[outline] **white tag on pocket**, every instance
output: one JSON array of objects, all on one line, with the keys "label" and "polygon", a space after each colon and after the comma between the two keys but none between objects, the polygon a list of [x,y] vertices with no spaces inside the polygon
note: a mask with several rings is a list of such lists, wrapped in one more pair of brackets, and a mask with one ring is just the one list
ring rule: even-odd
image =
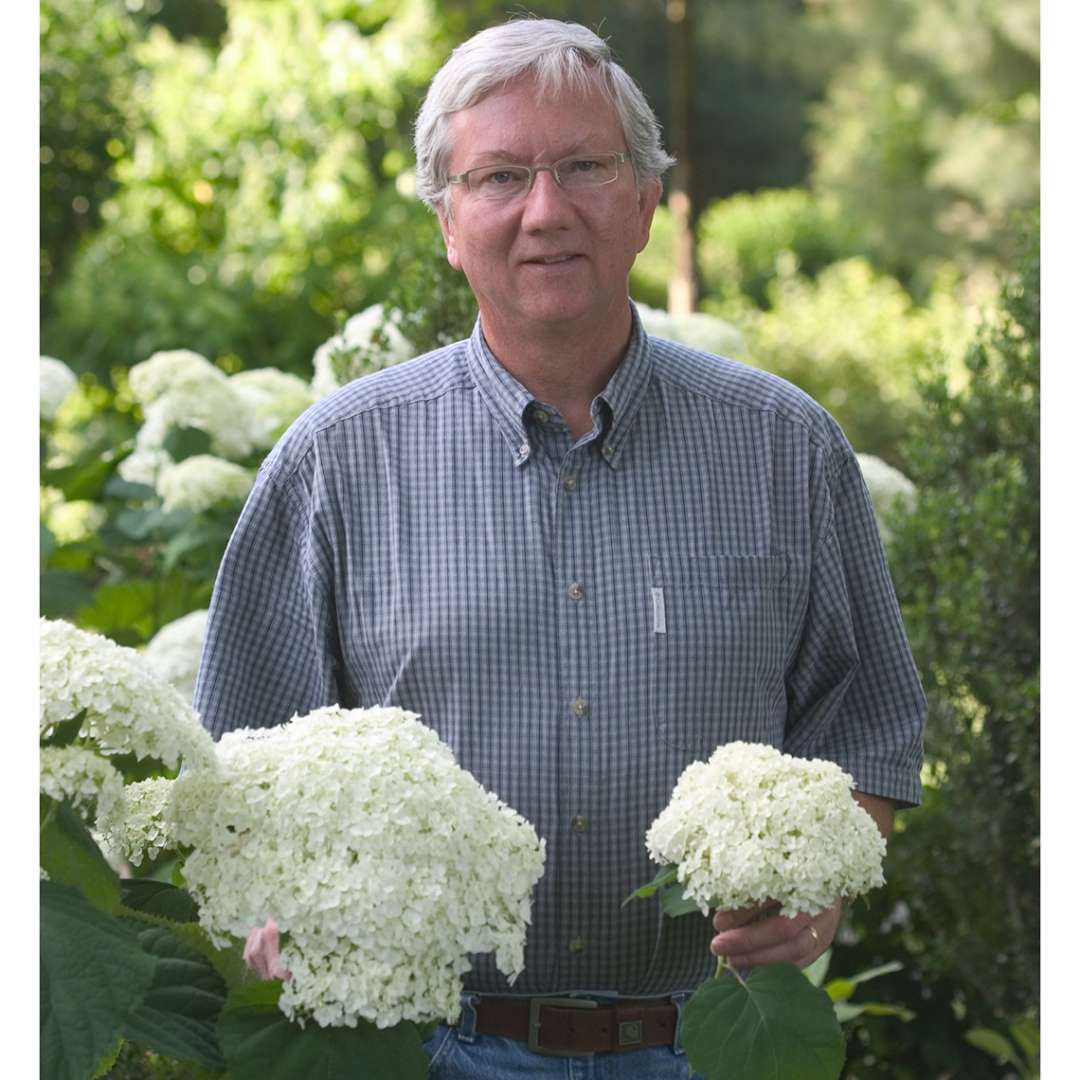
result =
[{"label": "white tag on pocket", "polygon": [[654,633],[659,634],[666,634],[666,620],[664,594],[662,588],[652,588],[651,592],[653,608]]}]

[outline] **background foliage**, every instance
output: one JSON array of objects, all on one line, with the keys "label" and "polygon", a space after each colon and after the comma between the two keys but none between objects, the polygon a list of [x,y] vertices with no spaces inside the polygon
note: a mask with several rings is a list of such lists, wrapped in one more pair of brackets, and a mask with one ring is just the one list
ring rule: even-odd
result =
[{"label": "background foliage", "polygon": [[[851,1038],[848,1075],[863,1078],[1006,1076],[1010,1070],[964,1037],[978,1026],[1021,1041],[1038,1009],[1038,498],[1038,243],[1039,58],[1037,0],[895,0],[736,0],[719,6],[685,0],[692,27],[691,187],[701,310],[722,319],[737,357],[791,379],[831,408],[858,450],[884,458],[916,483],[914,510],[889,521],[891,567],[930,702],[924,808],[906,815],[890,849],[889,886],[852,914],[835,962],[846,971],[901,960],[875,996],[910,1009],[913,1020],[861,1015]],[[410,126],[428,79],[454,43],[505,16],[499,4],[461,0],[43,0],[41,7],[41,348],[81,373],[78,389],[42,428],[42,610],[140,646],[175,618],[204,607],[238,504],[166,513],[155,491],[118,475],[144,420],[125,371],[160,349],[194,348],[228,374],[272,366],[311,379],[313,354],[353,313],[382,302],[418,352],[465,334],[476,311],[462,278],[447,267],[433,218],[412,197]],[[670,3],[553,0],[530,10],[600,27],[671,130]],[[661,205],[650,242],[630,278],[635,298],[663,309],[675,243],[671,214]],[[180,428],[170,435],[177,460],[206,448]],[[116,1068],[145,1069],[147,1060],[125,1052]]]}]

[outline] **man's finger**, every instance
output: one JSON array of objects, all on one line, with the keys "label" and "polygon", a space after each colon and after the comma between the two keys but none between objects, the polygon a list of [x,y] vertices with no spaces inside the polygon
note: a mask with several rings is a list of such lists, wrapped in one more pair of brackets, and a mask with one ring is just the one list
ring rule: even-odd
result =
[{"label": "man's finger", "polygon": [[780,906],[777,901],[765,901],[765,902],[736,909],[715,912],[713,918],[713,926],[718,932],[722,932],[751,924],[776,912]]}]

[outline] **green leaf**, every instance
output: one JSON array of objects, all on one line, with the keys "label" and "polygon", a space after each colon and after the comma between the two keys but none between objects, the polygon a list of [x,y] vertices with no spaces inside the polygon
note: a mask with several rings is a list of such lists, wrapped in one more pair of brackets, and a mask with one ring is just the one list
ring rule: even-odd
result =
[{"label": "green leaf", "polygon": [[1034,1061],[1040,1052],[1040,1035],[1039,1026],[1031,1016],[1021,1016],[1010,1025],[1010,1032],[1022,1051],[1029,1060]]},{"label": "green leaf", "polygon": [[802,971],[804,975],[816,988],[822,985],[830,963],[833,949],[829,948],[810,965]]},{"label": "green leaf", "polygon": [[875,1002],[865,1002],[860,1005],[861,1010],[868,1015],[877,1016],[894,1016],[906,1022],[913,1020],[917,1014],[905,1007]]},{"label": "green leaf", "polygon": [[83,709],[73,717],[53,725],[51,732],[48,736],[40,740],[40,746],[45,747],[64,747],[70,745],[77,737],[82,726],[87,711]]},{"label": "green leaf", "polygon": [[1012,1044],[1006,1037],[997,1032],[987,1028],[977,1028],[965,1032],[964,1038],[971,1045],[995,1057],[999,1064],[1009,1063],[1022,1070],[1023,1065]]},{"label": "green leaf", "polygon": [[356,1027],[322,1028],[311,1020],[303,1028],[287,1019],[274,1004],[242,1004],[258,992],[246,986],[240,994],[231,996],[218,1024],[218,1039],[227,1061],[231,1080],[330,1080],[340,1077],[357,1076],[369,1080],[424,1080],[427,1074],[427,1060],[417,1028],[407,1021],[383,1030],[361,1020]]},{"label": "green leaf", "polygon": [[57,541],[56,537],[48,527],[43,523],[39,523],[39,557],[41,568],[46,565],[50,556],[57,546]]},{"label": "green leaf", "polygon": [[708,1080],[837,1080],[845,1059],[845,1042],[829,996],[811,984],[798,968],[790,964],[774,964],[753,969],[745,979],[730,974],[709,980],[693,996],[684,1009],[683,1035],[690,1065]]},{"label": "green leaf", "polygon": [[127,908],[163,917],[179,923],[193,923],[198,921],[198,907],[189,893],[167,883],[147,878],[132,878],[120,881],[122,902]]},{"label": "green leaf", "polygon": [[201,429],[177,426],[170,429],[162,443],[163,448],[168,452],[175,462],[179,462],[193,456],[211,453],[211,437]]},{"label": "green leaf", "polygon": [[40,1073],[42,1080],[85,1080],[114,1047],[127,1016],[148,991],[155,972],[155,961],[141,949],[135,934],[118,920],[90,905],[77,891],[53,881],[40,882]]},{"label": "green leaf", "polygon": [[158,507],[146,509],[130,509],[121,511],[116,517],[115,522],[116,526],[124,535],[133,540],[144,541],[156,538],[160,535],[173,535],[186,526],[191,516],[188,511],[176,511],[166,512]]},{"label": "green leaf", "polygon": [[673,865],[662,868],[651,882],[637,889],[624,900],[621,906],[625,906],[635,899],[647,899],[651,897],[661,888],[677,881],[677,867]]},{"label": "green leaf", "polygon": [[833,1002],[838,1002],[845,1001],[850,998],[855,991],[856,987],[856,983],[853,979],[845,978],[840,978],[829,981],[824,988],[825,991]]},{"label": "green leaf", "polygon": [[700,909],[696,902],[686,897],[680,884],[676,883],[662,888],[660,892],[661,909],[665,916],[674,918],[692,913],[700,914]]},{"label": "green leaf", "polygon": [[47,569],[42,572],[39,581],[39,600],[40,614],[47,618],[54,618],[72,613],[92,602],[94,595],[82,572],[71,570]]},{"label": "green leaf", "polygon": [[42,481],[45,485],[62,489],[66,501],[91,500],[100,499],[107,480],[114,470],[116,463],[112,458],[102,455],[96,455],[90,460],[55,469],[43,470]]},{"label": "green leaf", "polygon": [[894,973],[903,969],[903,964],[896,961],[890,962],[849,977],[849,981],[856,984],[861,984],[886,974]]},{"label": "green leaf", "polygon": [[839,1023],[843,1024],[862,1016],[866,1008],[860,1004],[854,1004],[844,1001],[836,1001],[834,1005],[835,1014]]},{"label": "green leaf", "polygon": [[124,1026],[123,1033],[126,1038],[166,1056],[184,1061],[194,1061],[208,1069],[223,1069],[225,1064],[216,1041],[216,1024],[225,1002],[226,984],[204,957],[184,943],[167,928],[147,927],[138,931],[138,940],[143,949],[157,961],[152,983],[141,1003],[133,1010]]},{"label": "green leaf", "polygon": [[105,912],[117,911],[120,901],[119,877],[106,860],[81,820],[68,804],[59,802],[43,794],[40,797],[40,865],[54,882],[71,886],[81,892],[90,903]]},{"label": "green leaf", "polygon": [[126,480],[118,473],[117,473],[110,477],[105,486],[103,493],[107,496],[120,499],[134,499],[149,500],[157,497],[155,488],[150,485]]}]

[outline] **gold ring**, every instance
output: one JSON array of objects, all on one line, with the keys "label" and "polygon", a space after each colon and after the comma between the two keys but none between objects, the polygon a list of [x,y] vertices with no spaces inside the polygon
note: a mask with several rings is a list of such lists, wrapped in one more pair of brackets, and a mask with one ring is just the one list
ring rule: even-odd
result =
[{"label": "gold ring", "polygon": [[808,928],[810,932],[814,939],[815,943],[819,943],[819,935],[817,931],[813,925],[808,924],[807,928]]}]

